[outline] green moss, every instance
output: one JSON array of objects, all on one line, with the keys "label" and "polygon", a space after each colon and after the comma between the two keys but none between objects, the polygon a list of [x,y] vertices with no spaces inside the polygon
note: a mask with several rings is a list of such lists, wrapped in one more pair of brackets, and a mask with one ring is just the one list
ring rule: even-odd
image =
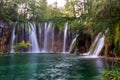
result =
[{"label": "green moss", "polygon": [[120,35],[120,20],[115,26],[115,32],[114,41],[115,49],[114,50],[117,56],[120,56],[119,52],[120,53],[119,47]]},{"label": "green moss", "polygon": [[[50,21],[54,24],[53,25],[59,28],[59,29],[61,33],[63,29],[66,22],[68,22],[69,26],[70,27],[71,27],[71,23],[73,23],[76,19],[77,21],[77,18],[71,17],[55,17],[51,19],[48,20]],[[74,26],[75,26],[75,25],[74,24]]]},{"label": "green moss", "polygon": [[77,45],[78,41],[77,39],[76,39],[72,46],[71,51],[70,49],[70,53],[74,53],[74,51]]}]

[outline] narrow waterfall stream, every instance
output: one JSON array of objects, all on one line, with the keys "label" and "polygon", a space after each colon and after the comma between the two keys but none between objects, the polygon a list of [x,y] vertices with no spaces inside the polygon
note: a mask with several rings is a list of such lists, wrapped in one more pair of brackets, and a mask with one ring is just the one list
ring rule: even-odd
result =
[{"label": "narrow waterfall stream", "polygon": [[67,52],[66,51],[66,43],[67,35],[68,23],[67,24],[66,22],[64,31],[64,35],[63,48],[63,53]]},{"label": "narrow waterfall stream", "polygon": [[47,23],[45,23],[44,30],[44,45],[43,52],[46,52],[47,50],[47,38],[48,32]]},{"label": "narrow waterfall stream", "polygon": [[77,39],[77,37],[80,35],[75,35],[77,36],[73,39],[69,49],[69,54],[72,50],[72,48],[74,44]]},{"label": "narrow waterfall stream", "polygon": [[11,38],[11,44],[10,42],[11,46],[10,52],[13,53],[14,51],[13,47],[15,39],[15,32],[16,26],[18,22],[14,22],[16,23],[14,24],[12,33]]},{"label": "narrow waterfall stream", "polygon": [[29,40],[30,41],[32,45],[29,49],[28,52],[32,52],[33,54],[33,52],[37,53],[41,52],[40,51],[37,39],[36,33],[36,29],[35,24],[33,24],[29,23],[31,27],[31,29],[29,33],[30,33]]},{"label": "narrow waterfall stream", "polygon": [[101,31],[96,37],[90,48],[90,50],[86,53],[83,54],[83,55],[97,57],[98,56],[104,46],[104,41],[105,37],[103,33],[102,35]]},{"label": "narrow waterfall stream", "polygon": [[[45,23],[44,30],[44,46],[42,50],[42,52],[51,52],[52,48],[53,48],[54,38],[54,32],[52,30],[52,26],[50,25],[52,25],[51,21],[50,23],[46,24],[48,23]],[[48,47],[51,46],[51,48]]]},{"label": "narrow waterfall stream", "polygon": [[98,56],[100,52],[104,46],[104,44],[105,36],[103,34],[102,36],[98,41],[98,43],[97,43],[94,51],[92,55],[94,56]]}]

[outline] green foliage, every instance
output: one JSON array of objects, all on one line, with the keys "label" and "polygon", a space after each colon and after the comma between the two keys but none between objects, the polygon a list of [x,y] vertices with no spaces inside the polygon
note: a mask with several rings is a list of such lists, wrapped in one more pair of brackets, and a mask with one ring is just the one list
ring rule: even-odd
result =
[{"label": "green foliage", "polygon": [[119,53],[120,53],[119,47],[120,35],[120,21],[116,24],[115,29],[115,36],[114,37],[115,41],[114,39],[115,49],[116,55],[120,55]]},{"label": "green foliage", "polygon": [[24,40],[19,43],[13,46],[13,48],[15,51],[15,53],[19,53],[20,49],[23,48],[27,48],[32,45],[30,44],[32,43],[26,42]]},{"label": "green foliage", "polygon": [[116,24],[115,29],[115,40],[114,41],[116,47],[117,45],[117,43],[120,39],[120,20],[119,23]]},{"label": "green foliage", "polygon": [[111,29],[115,28],[113,27],[116,22],[120,19],[119,15],[120,7],[119,9],[120,5],[119,6],[120,2],[120,1],[116,0],[92,0],[92,4],[91,9],[88,13],[89,14],[88,17],[91,17],[89,19],[93,18],[91,19],[93,19],[92,22],[94,22],[95,25],[93,25],[97,28],[94,30],[97,30],[99,32],[101,29],[104,30],[108,27]]},{"label": "green foliage", "polygon": [[82,3],[82,1],[78,0],[70,0],[65,4],[65,8],[64,15],[68,17],[81,17],[79,16],[84,13],[83,12],[82,9],[83,11],[83,6],[81,5]]},{"label": "green foliage", "polygon": [[0,53],[0,55],[3,55],[4,54],[1,50]]},{"label": "green foliage", "polygon": [[[73,22],[75,22],[73,21],[77,19],[74,17],[55,17],[49,20],[52,22],[53,22],[54,26],[58,27],[61,32],[62,32],[62,31],[64,27],[63,27],[67,21],[69,25]],[[71,27],[71,26],[70,25],[70,27]]]},{"label": "green foliage", "polygon": [[77,19],[73,20],[71,23],[70,21],[70,26],[73,33],[77,32],[75,31],[77,30],[81,31],[84,30],[85,26],[84,28],[84,23],[79,21],[80,20]]},{"label": "green foliage", "polygon": [[28,42],[25,43],[24,39],[20,44],[19,42],[19,46],[22,47],[26,48],[32,45]]},{"label": "green foliage", "polygon": [[[62,14],[60,9],[56,7],[54,9],[52,6],[48,6],[47,3],[47,1],[45,0],[12,0],[14,1],[7,0],[5,1],[1,0],[0,3],[0,18],[1,20],[10,21],[18,21],[16,20],[23,21],[31,20],[36,21],[46,21],[48,19],[52,18],[56,16],[61,16]],[[20,7],[21,5],[22,9],[20,9]]]},{"label": "green foliage", "polygon": [[[75,50],[78,43],[78,39],[76,39],[72,45],[70,52],[70,53],[74,53],[74,49]],[[77,36],[77,38],[78,38],[78,37]]]},{"label": "green foliage", "polygon": [[7,22],[14,20],[12,21],[17,20],[17,14],[18,14],[17,10],[18,6],[16,5],[16,1],[7,1],[9,0],[5,1],[1,0],[0,3],[0,19],[2,20],[9,21]]},{"label": "green foliage", "polygon": [[102,80],[120,80],[120,72],[118,71],[109,71],[105,70],[105,72],[104,70],[101,76]]}]

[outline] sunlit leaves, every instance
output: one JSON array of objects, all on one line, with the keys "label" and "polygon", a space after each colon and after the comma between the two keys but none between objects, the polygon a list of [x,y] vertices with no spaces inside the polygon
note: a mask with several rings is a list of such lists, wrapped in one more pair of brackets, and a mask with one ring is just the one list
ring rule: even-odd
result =
[{"label": "sunlit leaves", "polygon": [[26,48],[33,45],[30,44],[32,43],[27,42],[26,43],[23,39],[23,41],[19,43],[19,46]]},{"label": "sunlit leaves", "polygon": [[32,46],[31,43],[27,42],[25,42],[24,40],[19,43],[14,45],[13,46],[13,50],[14,48],[15,52],[20,52],[18,51],[22,48],[29,48],[27,47]]}]

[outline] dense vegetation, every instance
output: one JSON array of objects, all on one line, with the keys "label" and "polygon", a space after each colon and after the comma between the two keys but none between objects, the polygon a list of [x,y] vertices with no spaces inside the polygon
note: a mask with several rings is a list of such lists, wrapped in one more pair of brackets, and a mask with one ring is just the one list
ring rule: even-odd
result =
[{"label": "dense vegetation", "polygon": [[52,5],[48,5],[46,0],[0,0],[0,20],[5,21],[9,23],[17,21],[52,21],[56,24],[54,25],[60,26],[64,25],[64,23],[68,21],[70,25],[73,32],[76,32],[76,30],[84,30],[90,34],[91,34],[92,39],[98,32],[102,32],[105,33],[105,30],[109,29],[106,35],[105,44],[105,48],[103,54],[103,55],[110,56],[120,56],[120,13],[120,1],[118,0],[82,0],[84,1],[78,0],[66,0],[66,4],[65,4],[64,8],[61,8],[57,7],[57,2],[56,2]]},{"label": "dense vegetation", "polygon": [[119,77],[120,73],[120,72],[115,70],[112,71],[106,70],[104,71],[103,72],[101,78],[103,80],[119,80],[120,79],[120,75]]}]

